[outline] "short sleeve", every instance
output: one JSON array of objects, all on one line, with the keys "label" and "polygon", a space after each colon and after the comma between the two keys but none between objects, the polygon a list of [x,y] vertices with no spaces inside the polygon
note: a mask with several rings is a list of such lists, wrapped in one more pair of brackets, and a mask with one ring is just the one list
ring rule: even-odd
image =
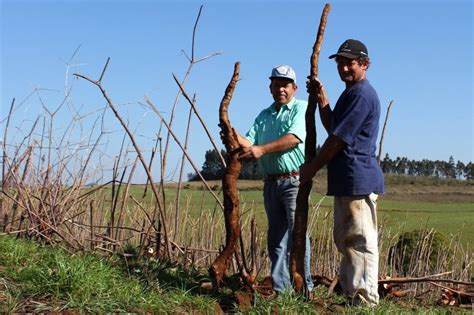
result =
[{"label": "short sleeve", "polygon": [[306,111],[307,105],[306,103],[300,103],[295,106],[294,107],[294,112],[291,118],[291,121],[288,129],[287,134],[293,134],[299,139],[301,143],[305,141],[306,135],[305,115]]},{"label": "short sleeve", "polygon": [[338,116],[340,117],[335,125],[337,126],[330,132],[342,140],[348,145],[353,145],[356,138],[364,123],[369,115],[369,107],[367,103],[363,97],[359,95],[352,97],[349,94],[346,100],[345,99],[344,105],[341,109],[341,111]]},{"label": "short sleeve", "polygon": [[249,130],[246,134],[246,137],[249,142],[253,145],[258,145],[257,140],[257,135],[258,127],[260,124],[260,116],[263,114],[259,114],[255,120],[253,124]]}]

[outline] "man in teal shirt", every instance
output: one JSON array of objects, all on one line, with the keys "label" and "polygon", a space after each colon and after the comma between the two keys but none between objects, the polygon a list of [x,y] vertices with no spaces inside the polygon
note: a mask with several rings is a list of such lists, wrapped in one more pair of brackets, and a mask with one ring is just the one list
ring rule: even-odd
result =
[{"label": "man in teal shirt", "polygon": [[[270,88],[274,101],[270,106],[260,112],[253,125],[244,137],[239,136],[239,142],[244,149],[240,159],[257,159],[260,166],[265,176],[264,189],[264,201],[268,222],[267,244],[271,263],[271,271],[273,288],[278,294],[291,287],[291,283],[289,271],[289,259],[291,247],[291,240],[299,182],[299,167],[304,161],[304,141],[306,136],[305,125],[305,114],[307,102],[294,98],[297,90],[295,71],[289,66],[281,65],[272,69]],[[311,291],[313,287],[310,271],[310,249],[309,238],[306,236],[305,269],[305,277],[307,289]]]}]

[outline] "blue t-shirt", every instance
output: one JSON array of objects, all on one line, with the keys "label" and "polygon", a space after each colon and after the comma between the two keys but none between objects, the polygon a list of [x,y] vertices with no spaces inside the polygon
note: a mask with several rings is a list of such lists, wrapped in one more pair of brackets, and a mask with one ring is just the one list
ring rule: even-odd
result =
[{"label": "blue t-shirt", "polygon": [[367,80],[362,80],[344,91],[339,98],[334,109],[330,133],[338,137],[347,144],[344,150],[338,153],[328,164],[328,195],[339,196],[367,195],[371,193],[379,194],[384,193],[384,183],[383,174],[375,156],[380,114],[380,102],[375,90]]}]

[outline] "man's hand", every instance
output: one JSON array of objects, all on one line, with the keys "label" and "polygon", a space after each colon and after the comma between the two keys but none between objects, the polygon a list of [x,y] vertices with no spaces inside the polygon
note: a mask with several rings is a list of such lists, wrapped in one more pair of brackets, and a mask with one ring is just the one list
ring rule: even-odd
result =
[{"label": "man's hand", "polygon": [[300,166],[300,179],[299,177],[300,183],[300,187],[306,184],[311,181],[316,174],[316,171],[311,162],[312,161],[308,161],[306,162]]},{"label": "man's hand", "polygon": [[254,145],[249,147],[243,148],[243,149],[239,156],[239,159],[242,160],[246,160],[257,159],[263,156],[265,153],[261,146],[256,146]]},{"label": "man's hand", "polygon": [[311,98],[315,100],[319,105],[325,107],[328,103],[329,105],[329,100],[326,94],[326,92],[323,86],[321,81],[318,79],[312,80],[308,78],[309,80],[306,81],[306,85],[307,91],[310,97]]}]

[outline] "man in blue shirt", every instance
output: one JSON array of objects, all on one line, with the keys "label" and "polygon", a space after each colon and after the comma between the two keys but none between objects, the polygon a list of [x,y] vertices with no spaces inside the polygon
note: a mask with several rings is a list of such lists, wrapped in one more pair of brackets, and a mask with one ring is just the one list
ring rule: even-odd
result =
[{"label": "man in blue shirt", "polygon": [[[304,161],[304,143],[306,136],[305,123],[306,101],[295,99],[297,89],[295,72],[290,66],[280,65],[273,69],[270,78],[270,91],[275,102],[260,112],[245,138],[238,135],[240,144],[243,148],[243,152],[240,156],[241,159],[258,159],[258,163],[265,176],[264,189],[264,204],[268,220],[267,243],[271,264],[272,285],[275,292],[279,293],[292,287],[289,272],[289,255],[291,248],[291,239],[299,182],[299,168]],[[313,287],[310,271],[310,247],[309,238],[306,236],[305,271],[306,288],[311,291]]]},{"label": "man in blue shirt", "polygon": [[328,58],[335,58],[339,75],[346,86],[332,111],[325,90],[320,80],[311,80],[307,82],[307,89],[310,96],[310,101],[318,104],[322,123],[329,135],[317,156],[300,167],[301,176],[300,180],[302,184],[311,180],[322,167],[327,164],[328,174],[328,195],[334,196],[334,238],[336,245],[342,256],[339,279],[344,293],[352,298],[355,304],[366,303],[373,305],[378,304],[378,255],[376,202],[378,195],[384,192],[383,175],[375,156],[380,114],[380,103],[376,92],[365,77],[370,62],[366,46],[358,40],[348,39],[340,47],[337,53]]}]

